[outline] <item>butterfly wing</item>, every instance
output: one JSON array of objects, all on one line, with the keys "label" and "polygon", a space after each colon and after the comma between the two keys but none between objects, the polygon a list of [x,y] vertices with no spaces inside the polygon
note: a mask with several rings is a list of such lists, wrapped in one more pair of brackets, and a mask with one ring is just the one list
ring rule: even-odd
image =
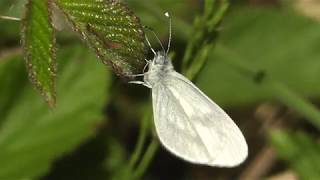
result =
[{"label": "butterfly wing", "polygon": [[152,91],[154,118],[157,133],[162,144],[170,151],[174,154],[190,162],[215,166],[231,167],[240,164],[247,156],[248,151],[246,142],[241,132],[237,126],[227,114],[216,104],[187,79],[177,72],[174,71],[164,78],[153,87]]}]

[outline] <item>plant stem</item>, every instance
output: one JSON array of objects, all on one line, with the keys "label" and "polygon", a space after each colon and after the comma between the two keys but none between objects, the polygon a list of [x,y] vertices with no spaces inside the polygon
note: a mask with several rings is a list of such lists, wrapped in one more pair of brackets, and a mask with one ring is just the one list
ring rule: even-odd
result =
[{"label": "plant stem", "polygon": [[21,18],[14,17],[8,16],[4,16],[0,15],[0,19],[8,20],[17,21],[21,21]]},{"label": "plant stem", "polygon": [[[205,0],[205,11],[202,16],[198,17],[197,18],[194,23],[194,31],[197,35],[189,41],[185,53],[183,62],[184,66],[183,71],[191,79],[195,77],[199,73],[207,58],[209,52],[212,48],[216,37],[216,29],[223,17],[225,13],[229,6],[228,0],[221,0],[220,4],[217,8],[215,12],[211,6],[215,5],[216,0]],[[153,138],[145,153],[137,167],[134,171],[133,174],[134,179],[139,179],[145,172],[150,163],[154,156],[159,144],[156,138]],[[142,153],[143,145],[145,141],[147,133],[145,122],[149,117],[142,122],[139,138],[135,150],[129,162],[129,168],[132,170]],[[214,37],[208,43],[206,34],[210,34]],[[189,67],[187,65],[191,62]]]},{"label": "plant stem", "polygon": [[152,141],[148,147],[140,163],[136,169],[133,175],[134,178],[132,179],[140,179],[143,174],[144,174],[152,160],[157,150],[159,145],[158,141],[156,137],[154,137]]},{"label": "plant stem", "polygon": [[302,97],[292,91],[282,83],[275,81],[273,81],[268,83],[269,86],[275,97],[281,102],[290,108],[299,113],[304,117],[311,123],[320,130],[320,111],[311,103],[306,100]]},{"label": "plant stem", "polygon": [[271,78],[261,70],[254,68],[247,63],[243,60],[238,58],[239,56],[234,52],[230,50],[226,47],[222,45],[217,46],[220,51],[225,52],[222,54],[229,54],[230,58],[224,58],[228,64],[234,68],[240,74],[248,78],[253,80],[251,81],[256,81],[258,75],[262,72],[264,77],[262,77],[261,81],[255,83],[271,92],[276,99],[290,108],[294,110],[306,118],[306,120],[313,124],[320,130],[320,111],[312,104],[291,90],[282,83],[276,80]]},{"label": "plant stem", "polygon": [[130,161],[129,159],[129,164],[128,166],[130,170],[133,170],[138,160],[142,153],[143,146],[145,143],[147,135],[148,123],[148,122],[150,118],[150,114],[148,110],[147,113],[145,113],[144,117],[141,123],[140,124],[140,130],[137,145],[136,143],[135,149],[132,155]]},{"label": "plant stem", "polygon": [[211,49],[212,50],[218,36],[218,31],[217,29],[226,13],[230,4],[229,4],[228,0],[218,0],[220,1],[212,0],[206,0],[204,10],[203,15],[197,17],[194,21],[194,28],[193,32],[194,32],[192,37],[189,41],[187,45],[182,64],[182,73],[186,75],[190,79],[195,78],[199,72],[200,72],[206,61],[209,53]]}]

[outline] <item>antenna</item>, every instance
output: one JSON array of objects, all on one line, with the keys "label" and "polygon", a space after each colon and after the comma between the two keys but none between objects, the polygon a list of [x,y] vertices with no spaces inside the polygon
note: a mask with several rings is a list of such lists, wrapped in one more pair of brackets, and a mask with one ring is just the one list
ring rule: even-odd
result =
[{"label": "antenna", "polygon": [[7,16],[4,16],[0,15],[0,19],[9,20],[17,21],[21,21],[21,19],[19,18]]},{"label": "antenna", "polygon": [[153,49],[149,40],[146,34],[145,36],[145,40],[146,38],[147,43],[151,50],[154,54],[155,56],[156,54],[156,53],[154,49]]},{"label": "antenna", "polygon": [[163,47],[162,43],[156,34],[153,30],[154,29],[149,28],[151,27],[145,26],[147,30],[149,30],[154,36],[157,40],[161,47],[164,52],[165,52],[164,45]]},{"label": "antenna", "polygon": [[172,20],[168,12],[166,12],[165,15],[168,19],[169,17],[169,39],[167,47],[166,55],[168,55],[170,49],[172,37]]}]

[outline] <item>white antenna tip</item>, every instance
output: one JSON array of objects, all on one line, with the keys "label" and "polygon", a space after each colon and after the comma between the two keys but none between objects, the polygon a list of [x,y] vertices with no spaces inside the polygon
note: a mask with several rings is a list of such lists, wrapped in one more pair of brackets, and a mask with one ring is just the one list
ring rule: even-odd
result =
[{"label": "white antenna tip", "polygon": [[167,12],[164,14],[166,17],[170,17],[169,13]]}]

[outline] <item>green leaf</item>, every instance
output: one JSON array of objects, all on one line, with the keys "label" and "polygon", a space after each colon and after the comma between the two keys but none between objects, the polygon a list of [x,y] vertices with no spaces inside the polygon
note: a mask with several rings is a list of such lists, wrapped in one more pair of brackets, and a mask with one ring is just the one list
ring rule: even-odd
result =
[{"label": "green leaf", "polygon": [[31,81],[36,87],[40,92],[51,107],[55,105],[55,98],[56,94],[55,89],[56,61],[55,63],[55,40],[54,31],[50,21],[49,6],[50,4],[48,0],[29,0],[27,6],[27,11],[25,16],[23,20],[22,35],[22,39],[25,59],[29,77]]},{"label": "green leaf", "polygon": [[105,64],[110,64],[116,74],[123,76],[134,74],[141,73],[145,62],[144,60],[146,52],[145,38],[143,29],[138,18],[130,11],[126,5],[117,1],[77,0],[57,0],[56,3],[58,6],[64,13],[75,29],[89,45],[93,48],[100,58]]},{"label": "green leaf", "polygon": [[[271,91],[269,87],[257,83],[259,76],[263,78],[263,74],[274,80],[278,81],[291,90],[304,97],[320,97],[320,92],[319,80],[320,74],[320,53],[319,49],[320,29],[320,24],[314,20],[298,15],[293,12],[281,11],[269,8],[240,8],[232,13],[225,20],[223,26],[223,30],[217,46],[211,54],[205,67],[199,76],[198,85],[202,89],[219,104],[236,107],[243,106],[247,106],[267,100],[275,100],[277,91]],[[256,80],[241,75],[246,72],[240,72],[238,67],[242,67],[242,69],[254,69],[258,75]]]},{"label": "green leaf", "polygon": [[288,132],[274,131],[271,135],[271,141],[280,157],[288,162],[289,166],[297,172],[301,179],[309,180],[312,179],[320,179],[320,144],[315,140],[310,137],[306,134],[302,132],[298,132],[294,133],[292,132]]},{"label": "green leaf", "polygon": [[[0,73],[0,81],[5,82],[2,86],[6,89],[19,86],[20,90],[10,92],[8,91],[3,92],[11,99],[4,102],[9,103],[6,107],[7,116],[1,116],[0,137],[0,160],[1,164],[0,173],[0,179],[12,180],[25,179],[29,178],[33,179],[46,173],[55,159],[60,156],[71,151],[82,142],[94,135],[97,130],[97,126],[102,123],[103,118],[103,108],[105,103],[108,99],[106,90],[110,81],[110,76],[107,72],[104,67],[94,60],[95,56],[82,47],[65,47],[57,57],[62,60],[59,64],[59,80],[57,92],[60,97],[55,109],[49,109],[26,82],[21,58],[14,58],[0,61],[0,70],[6,69],[12,73]],[[17,74],[15,78],[11,78],[12,74]],[[17,82],[25,85],[17,86]],[[14,106],[9,106],[11,102],[14,102]],[[7,78],[7,82],[2,80]]]}]

